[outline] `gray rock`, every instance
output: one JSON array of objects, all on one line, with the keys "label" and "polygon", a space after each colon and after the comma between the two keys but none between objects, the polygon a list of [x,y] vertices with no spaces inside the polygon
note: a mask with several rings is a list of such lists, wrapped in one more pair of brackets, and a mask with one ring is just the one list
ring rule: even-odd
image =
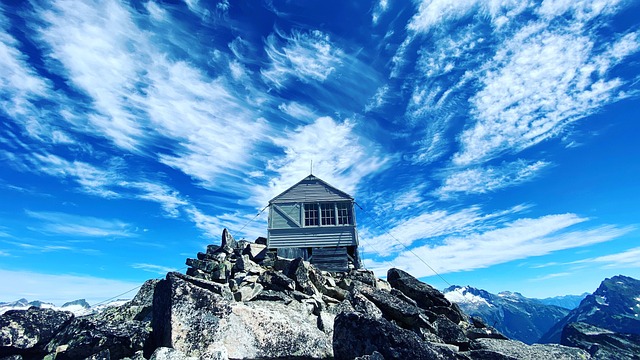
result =
[{"label": "gray rock", "polygon": [[237,243],[236,241],[226,228],[223,230],[221,242],[221,248],[229,248],[233,249],[237,247]]},{"label": "gray rock", "polygon": [[261,274],[258,282],[263,285],[265,289],[277,291],[285,291],[296,290],[295,281],[285,275],[281,272],[268,270]]},{"label": "gray rock", "polygon": [[353,304],[353,309],[367,316],[374,317],[372,318],[378,319],[383,316],[382,311],[371,301],[363,295],[359,293],[355,293],[352,297],[351,303]]},{"label": "gray rock", "polygon": [[[555,344],[545,345],[540,344],[528,345],[522,342],[513,340],[505,340],[484,338],[472,341],[471,346],[473,350],[465,353],[470,359],[507,359],[532,360],[547,359],[570,360],[580,360],[589,359],[590,355],[585,350]],[[490,355],[495,357],[486,357]]]},{"label": "gray rock", "polygon": [[424,327],[431,327],[421,309],[396,297],[385,291],[364,285],[359,288],[361,294],[363,295],[372,302],[382,311],[384,317],[389,320],[395,320],[402,326],[407,328]]},{"label": "gray rock", "polygon": [[248,255],[251,260],[256,262],[260,262],[265,259],[267,251],[267,249],[266,245],[254,243],[249,243],[245,249],[243,253],[244,254]]},{"label": "gray rock", "polygon": [[436,320],[433,324],[436,330],[435,334],[446,343],[458,346],[463,351],[468,349],[469,345],[469,339],[461,328],[446,317],[441,315]]},{"label": "gray rock", "polygon": [[32,307],[26,310],[11,310],[6,312],[0,316],[0,357],[15,355],[24,355],[41,356],[46,354],[44,347],[55,335],[71,322],[74,316],[71,312],[62,312],[44,308]]},{"label": "gray rock", "polygon": [[232,295],[224,296],[220,294],[222,285],[188,277],[178,273],[169,273],[165,280],[160,281],[156,287],[153,304],[153,347],[169,347],[180,351],[189,356],[201,357],[220,350],[223,346],[220,341],[221,335],[221,319],[226,318],[231,314],[231,307]]},{"label": "gray rock", "polygon": [[152,313],[153,297],[157,283],[160,281],[156,279],[152,279],[145,282],[132,300],[118,307],[109,307],[97,314],[91,315],[90,316],[98,320],[115,322],[122,321],[137,320],[139,321],[150,322],[152,318]]},{"label": "gray rock", "polygon": [[233,271],[236,272],[256,273],[258,274],[264,272],[264,270],[262,267],[251,260],[248,255],[242,255],[236,259],[236,261],[233,267]]},{"label": "gray rock", "polygon": [[283,293],[278,291],[268,290],[264,290],[258,294],[254,299],[255,300],[272,301],[280,301],[286,304],[292,303],[293,299],[287,295]]},{"label": "gray rock", "polygon": [[486,326],[482,328],[470,328],[466,329],[465,334],[468,338],[472,340],[482,338],[489,338],[507,340],[509,339],[493,327]]},{"label": "gray rock", "polygon": [[250,359],[255,358],[332,358],[332,338],[318,328],[318,318],[306,309],[304,305],[295,301],[288,305],[278,302],[253,301],[246,303],[233,303],[232,312],[225,321],[221,331],[222,336],[220,340],[223,344],[229,344],[227,348],[229,358],[237,359],[244,358]]},{"label": "gray rock", "polygon": [[418,306],[424,309],[429,310],[438,314],[442,314],[446,316],[455,323],[458,323],[466,317],[457,305],[452,305],[444,296],[441,292],[427,284],[420,281],[409,274],[399,269],[393,268],[388,270],[387,279],[392,287],[399,290],[411,299],[415,300]]},{"label": "gray rock", "polygon": [[262,292],[263,288],[262,284],[253,283],[242,286],[233,294],[236,301],[250,301]]},{"label": "gray rock", "polygon": [[94,356],[99,358],[105,354],[109,354],[109,358],[119,359],[132,356],[138,351],[142,350],[149,337],[151,330],[149,323],[135,320],[121,321],[106,321],[89,316],[75,319],[52,339],[44,349],[49,353],[56,353],[55,360],[76,359],[82,359]]},{"label": "gray rock", "polygon": [[[153,353],[150,358],[150,360],[198,360],[198,357],[189,357],[180,351],[172,348],[162,347],[158,347]],[[219,359],[227,359],[226,355],[225,357],[219,357]]]},{"label": "gray rock", "polygon": [[318,291],[311,281],[309,274],[309,272],[311,265],[307,262],[300,258],[296,258],[290,263],[288,271],[287,276],[292,279],[296,282],[296,289],[308,295],[312,296],[318,294]]},{"label": "gray rock", "polygon": [[636,334],[625,334],[617,333],[585,323],[578,322],[566,325],[562,332],[561,343],[563,345],[581,348],[589,352],[594,359],[612,359],[616,358],[633,359],[640,359],[640,335]]},{"label": "gray rock", "polygon": [[465,359],[465,357],[447,348],[436,347],[422,340],[415,332],[403,329],[383,318],[375,319],[356,312],[350,313],[340,313],[335,320],[333,340],[334,354],[336,360],[351,359],[372,354],[377,351],[385,359]]}]

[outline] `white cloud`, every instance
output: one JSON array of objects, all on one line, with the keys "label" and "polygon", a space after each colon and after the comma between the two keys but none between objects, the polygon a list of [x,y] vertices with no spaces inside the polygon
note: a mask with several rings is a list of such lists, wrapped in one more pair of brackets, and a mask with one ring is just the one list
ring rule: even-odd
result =
[{"label": "white cloud", "polygon": [[613,13],[617,11],[620,4],[624,3],[626,0],[544,0],[540,6],[536,11],[541,15],[548,18],[551,18],[565,15],[567,12],[581,22],[586,22],[600,15]]},{"label": "white cloud", "polygon": [[635,268],[640,267],[640,247],[635,247],[619,253],[592,258],[576,261],[571,264],[587,263],[602,264],[604,268]]},{"label": "white cloud", "polygon": [[[50,48],[48,56],[61,64],[55,68],[81,91],[91,97],[95,112],[83,117],[72,118],[77,127],[86,132],[93,132],[106,137],[125,150],[138,152],[145,151],[152,154],[158,150],[152,147],[159,141],[171,140],[174,146],[157,155],[160,161],[185,173],[207,186],[226,175],[237,176],[255,145],[269,130],[268,124],[257,115],[256,109],[264,98],[254,93],[247,97],[245,83],[238,89],[244,94],[240,97],[232,85],[234,72],[230,70],[218,78],[211,78],[193,63],[181,60],[163,50],[167,44],[153,42],[162,40],[136,26],[136,18],[142,16],[122,3],[111,0],[91,7],[79,1],[54,2],[52,10],[44,10],[39,13],[45,24],[38,29],[42,38]],[[213,53],[221,63],[230,64],[229,57],[217,50]],[[82,123],[86,117],[90,123]]]},{"label": "white cloud", "polygon": [[[132,226],[125,222],[115,219],[104,219],[58,212],[39,212],[26,210],[26,215],[34,219],[42,221],[42,224],[38,224],[32,227],[32,229],[48,234],[90,237],[130,237],[135,236],[132,231]],[[62,250],[53,248],[50,250]]]},{"label": "white cloud", "polygon": [[141,270],[157,274],[163,275],[169,272],[175,271],[179,270],[174,268],[153,264],[141,263],[136,263],[131,265],[132,268],[137,269],[141,269]]},{"label": "white cloud", "polygon": [[434,192],[443,199],[457,193],[471,194],[492,192],[502,188],[516,185],[531,180],[539,175],[540,171],[550,165],[548,162],[538,161],[532,163],[520,160],[497,167],[478,167],[460,170],[456,170],[445,178],[442,186]]},{"label": "white cloud", "polygon": [[389,159],[380,156],[374,144],[367,143],[365,139],[359,137],[354,131],[355,123],[349,120],[339,123],[329,117],[320,117],[311,124],[299,127],[293,131],[285,132],[282,137],[274,138],[273,142],[284,150],[284,156],[269,161],[267,169],[276,173],[266,186],[260,186],[253,189],[253,202],[259,206],[267,204],[269,200],[297,182],[308,176],[311,170],[311,161],[313,161],[313,174],[334,186],[354,196],[359,182],[365,177],[379,170],[387,163]]},{"label": "white cloud", "polygon": [[562,272],[560,273],[553,273],[541,276],[531,279],[529,280],[532,281],[542,281],[560,277],[563,277],[568,276],[573,274],[569,272]]},{"label": "white cloud", "polygon": [[3,301],[12,301],[22,298],[54,303],[61,306],[63,303],[79,299],[85,299],[91,304],[97,303],[126,292],[121,298],[132,298],[136,294],[137,288],[143,284],[88,276],[47,274],[25,271],[13,271],[0,269],[0,286],[3,290]]},{"label": "white cloud", "polygon": [[59,178],[69,178],[77,182],[84,192],[106,198],[116,198],[121,196],[111,188],[119,177],[113,172],[103,170],[85,162],[75,161],[71,162],[58,156],[51,154],[42,155],[38,154],[34,154],[28,161],[34,166],[30,170],[41,172]]},{"label": "white cloud", "polygon": [[623,85],[621,79],[608,77],[608,72],[624,56],[639,50],[640,44],[634,36],[627,36],[610,45],[609,49],[622,48],[622,57],[612,55],[610,50],[598,51],[590,36],[573,33],[570,29],[548,29],[545,23],[537,23],[522,29],[499,49],[493,59],[486,64],[481,80],[482,88],[471,100],[472,113],[477,122],[460,135],[461,150],[453,157],[454,163],[463,165],[481,162],[507,152],[517,152],[559,134],[566,125],[598,111],[602,106],[625,96],[617,90]]},{"label": "white cloud", "polygon": [[374,25],[378,23],[380,16],[386,12],[388,8],[389,4],[389,0],[379,0],[375,6],[374,7],[372,13],[372,21]]},{"label": "white cloud", "polygon": [[[340,66],[344,53],[332,43],[328,35],[318,30],[303,33],[294,29],[290,35],[286,35],[280,32],[271,35],[266,39],[265,50],[271,61],[270,68],[261,70],[262,76],[266,82],[280,88],[284,87],[289,77],[294,77],[305,83],[324,81]],[[280,43],[284,40],[285,44]]]},{"label": "white cloud", "polygon": [[445,0],[423,0],[420,4],[417,14],[411,20],[407,26],[408,29],[417,32],[427,32],[442,22],[456,20],[469,14],[474,9],[478,2],[477,0],[462,0],[453,2]]},{"label": "white cloud", "polygon": [[305,122],[309,122],[317,118],[317,116],[313,110],[307,106],[295,101],[291,101],[287,103],[283,103],[278,106],[278,109],[295,119],[301,121]]},{"label": "white cloud", "polygon": [[179,217],[179,208],[189,204],[186,200],[182,199],[179,192],[165,185],[151,182],[119,182],[118,185],[127,188],[139,190],[140,194],[134,195],[139,199],[147,200],[158,203],[169,217]]},{"label": "white cloud", "polygon": [[[412,209],[411,213],[418,213],[418,215],[408,216],[386,220],[390,230],[382,229],[362,229],[360,238],[366,243],[363,249],[365,253],[385,257],[397,254],[405,250],[419,240],[447,236],[466,235],[475,231],[485,230],[494,227],[496,222],[504,222],[504,216],[521,212],[529,207],[523,205],[519,205],[507,210],[483,215],[479,206],[475,206],[455,211],[422,209],[422,211]],[[404,216],[407,212],[399,214]]]},{"label": "white cloud", "polygon": [[153,19],[157,21],[163,21],[167,19],[167,11],[160,7],[156,2],[152,1],[147,1],[144,5],[147,10],[152,18]]},{"label": "white cloud", "polygon": [[632,228],[623,228],[612,226],[601,226],[583,230],[567,230],[572,226],[579,224],[588,220],[573,214],[546,215],[538,218],[525,218],[516,220],[497,229],[474,233],[459,237],[447,237],[441,245],[424,245],[410,249],[413,252],[404,251],[391,261],[394,265],[403,268],[418,277],[434,275],[432,271],[422,264],[416,255],[428,263],[440,274],[484,268],[499,264],[530,257],[544,255],[561,250],[585,246],[612,240],[630,232]]}]

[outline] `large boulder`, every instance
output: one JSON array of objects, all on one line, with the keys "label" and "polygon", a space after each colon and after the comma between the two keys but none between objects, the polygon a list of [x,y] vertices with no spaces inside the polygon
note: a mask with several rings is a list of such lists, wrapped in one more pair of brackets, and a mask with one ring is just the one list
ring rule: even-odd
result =
[{"label": "large boulder", "polygon": [[401,328],[383,318],[376,319],[357,312],[346,312],[338,315],[335,319],[333,339],[333,347],[335,359],[352,359],[378,353],[386,360],[397,359],[467,359],[462,355],[445,347],[436,346],[423,340],[415,332]]},{"label": "large boulder", "polygon": [[156,287],[153,303],[153,348],[160,347],[169,347],[180,351],[189,356],[204,357],[208,354],[219,353],[223,347],[220,338],[220,331],[221,319],[226,318],[231,313],[230,300],[232,296],[229,289],[223,290],[224,285],[200,279],[193,278],[179,273],[172,272],[167,274],[166,279],[159,282]]},{"label": "large boulder", "polygon": [[319,328],[321,321],[305,303],[292,300],[288,302],[279,301],[278,297],[274,297],[274,301],[255,300],[248,302],[237,302],[225,295],[216,287],[222,285],[176,273],[170,273],[157,286],[154,298],[154,312],[153,317],[154,343],[152,347],[169,347],[179,351],[186,356],[197,357],[203,359],[218,359],[227,356],[231,358],[330,358],[332,354],[331,338]]},{"label": "large boulder", "polygon": [[581,348],[589,352],[594,359],[612,359],[616,358],[633,359],[640,359],[640,335],[634,334],[626,334],[618,333],[591,325],[579,322],[568,324],[563,330],[561,338],[561,344],[563,345]]},{"label": "large boulder", "polygon": [[41,356],[46,353],[44,349],[45,345],[63,328],[71,322],[74,317],[73,313],[57,311],[50,309],[32,307],[26,310],[11,310],[6,312],[0,316],[0,358],[12,355]]},{"label": "large boulder", "polygon": [[590,359],[590,355],[585,351],[581,349],[554,344],[545,345],[541,344],[528,345],[520,341],[483,338],[472,341],[471,346],[472,350],[464,353],[465,355],[474,360],[495,359],[537,360],[542,359],[571,360],[581,360]]},{"label": "large boulder", "polygon": [[120,321],[136,320],[141,321],[150,322],[152,318],[152,312],[153,298],[156,286],[159,280],[155,279],[147,280],[141,287],[133,299],[123,305],[110,307],[99,313],[92,315],[91,316],[97,319],[107,321],[111,321],[115,322]]},{"label": "large boulder", "polygon": [[252,301],[247,303],[232,303],[232,313],[221,322],[221,341],[224,345],[229,357],[234,359],[245,358],[331,358],[333,353],[332,344],[332,338],[320,328],[331,317],[317,317],[302,303],[294,301],[287,305],[281,302],[259,301]]},{"label": "large boulder", "polygon": [[109,321],[99,320],[93,317],[81,317],[75,319],[52,339],[47,345],[45,349],[48,353],[55,353],[55,360],[80,359],[94,357],[104,359],[107,353],[109,358],[118,359],[132,356],[137,352],[143,350],[151,330],[148,323],[136,320],[122,321]]},{"label": "large boulder", "polygon": [[388,320],[392,320],[396,321],[402,326],[406,328],[427,327],[431,327],[426,316],[423,313],[421,309],[394,296],[391,293],[365,285],[355,286],[359,293],[363,295],[374,304],[377,308],[381,310],[384,317]]},{"label": "large boulder", "polygon": [[465,315],[457,305],[451,303],[441,292],[427,284],[420,281],[406,272],[396,268],[388,269],[387,280],[392,287],[400,291],[408,297],[414,300],[419,307],[433,312],[437,314],[441,314],[446,316],[456,324],[465,319]]}]

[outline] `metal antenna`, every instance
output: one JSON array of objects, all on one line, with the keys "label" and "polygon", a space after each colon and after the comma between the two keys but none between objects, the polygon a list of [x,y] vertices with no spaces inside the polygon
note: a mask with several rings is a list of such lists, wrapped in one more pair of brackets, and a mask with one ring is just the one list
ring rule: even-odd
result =
[{"label": "metal antenna", "polygon": [[311,176],[313,173],[313,160],[311,160],[310,171]]}]

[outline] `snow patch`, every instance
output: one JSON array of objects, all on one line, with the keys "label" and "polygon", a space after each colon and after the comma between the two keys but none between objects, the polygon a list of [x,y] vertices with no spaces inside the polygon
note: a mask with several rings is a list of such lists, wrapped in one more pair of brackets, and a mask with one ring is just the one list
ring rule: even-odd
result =
[{"label": "snow patch", "polygon": [[471,293],[466,290],[468,289],[464,287],[462,288],[458,288],[452,291],[444,293],[446,299],[450,301],[455,303],[459,303],[472,304],[477,306],[484,305],[489,307],[493,307],[495,305],[490,304],[487,300],[477,295]]}]

